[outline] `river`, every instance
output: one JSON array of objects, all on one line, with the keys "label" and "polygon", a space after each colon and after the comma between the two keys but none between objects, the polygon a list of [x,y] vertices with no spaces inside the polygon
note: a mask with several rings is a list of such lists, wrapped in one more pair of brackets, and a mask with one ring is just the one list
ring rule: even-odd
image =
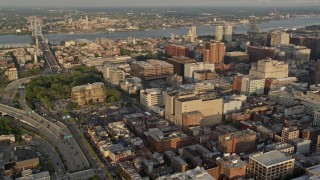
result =
[{"label": "river", "polygon": [[[89,34],[91,33],[83,34],[47,34],[43,35],[50,41],[57,42],[63,41],[85,39],[90,40],[94,40],[101,37],[105,38],[114,39],[126,39],[127,37],[146,38],[151,37],[149,38],[164,37],[170,37],[171,33],[178,35],[185,35],[189,29],[185,28],[173,28],[171,29],[166,29],[143,31],[116,32],[109,33],[103,32],[105,33]],[[263,31],[268,31],[268,30],[280,27],[289,29],[292,28],[300,28],[311,25],[320,25],[320,16],[316,17],[304,18],[294,18],[287,20],[272,21],[259,24],[258,23],[258,27]],[[0,44],[22,44],[31,43],[31,37],[28,35],[0,35]],[[197,27],[197,35],[214,35],[214,26],[205,26],[203,27]],[[234,28],[234,33],[245,33],[248,29],[248,25],[239,25],[235,30]]]}]

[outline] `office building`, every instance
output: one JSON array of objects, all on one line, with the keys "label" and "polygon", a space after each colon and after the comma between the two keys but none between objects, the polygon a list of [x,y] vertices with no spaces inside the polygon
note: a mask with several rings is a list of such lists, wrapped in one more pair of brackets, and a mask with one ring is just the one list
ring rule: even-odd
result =
[{"label": "office building", "polygon": [[190,141],[189,137],[185,134],[179,132],[175,132],[167,133],[169,132],[164,133],[157,128],[152,128],[145,132],[144,131],[144,136],[148,138],[147,139],[151,146],[151,148],[157,152],[163,152],[171,150],[175,150],[178,148],[183,147],[189,144],[191,142]]},{"label": "office building", "polygon": [[291,139],[289,143],[290,143],[294,146],[295,152],[301,154],[310,153],[311,141],[312,140],[297,138],[295,139]]},{"label": "office building", "polygon": [[114,67],[113,67],[109,69],[109,78],[106,80],[108,81],[114,85],[119,85],[121,81],[122,82],[125,78],[125,72],[121,69]]},{"label": "office building", "polygon": [[206,45],[206,47],[209,51],[209,62],[213,64],[219,64],[223,63],[225,52],[225,50],[226,48],[224,43],[215,41],[211,41],[213,42],[208,42]]},{"label": "office building", "polygon": [[179,85],[182,85],[183,80],[182,76],[179,76],[175,74],[176,75],[174,75],[167,77],[166,81],[168,85],[174,88],[178,88]]},{"label": "office building", "polygon": [[314,118],[313,125],[318,126],[320,125],[320,111],[314,111],[314,115],[313,116]]},{"label": "office building", "polygon": [[234,75],[233,78],[233,82],[232,86],[233,84],[232,90],[237,92],[241,92],[242,78],[243,78],[246,76],[242,74],[236,74],[238,75]]},{"label": "office building", "polygon": [[272,151],[276,150],[283,153],[293,154],[295,150],[294,146],[288,143],[284,142],[276,142],[278,143],[274,143],[266,146],[265,149],[268,153],[268,151]]},{"label": "office building", "polygon": [[203,49],[202,52],[202,59],[204,63],[210,63],[210,50],[206,49]]},{"label": "office building", "polygon": [[257,62],[259,60],[269,58],[274,59],[275,57],[275,48],[264,47],[248,46],[247,49],[247,53],[249,54],[249,58],[250,62]]},{"label": "office building", "polygon": [[234,51],[236,52],[226,52],[224,58],[224,62],[225,64],[236,63],[247,63],[249,60],[249,55],[247,53],[238,51]]},{"label": "office building", "polygon": [[232,38],[233,28],[231,25],[226,25],[225,27],[224,40],[229,43],[232,42]]},{"label": "office building", "polygon": [[280,62],[276,60],[268,59],[262,59],[264,60],[260,60],[256,63],[252,63],[252,65],[249,74],[250,77],[254,77],[259,79],[274,78],[287,78],[289,73],[288,66],[289,65],[284,62]]},{"label": "office building", "polygon": [[319,58],[319,56],[317,56],[317,54],[320,50],[320,38],[318,37],[308,37],[310,38],[306,38],[305,41],[304,41],[307,48],[311,49],[311,54],[312,54]]},{"label": "office building", "polygon": [[141,79],[137,77],[133,77],[131,78],[127,78],[122,82],[120,84],[120,88],[125,91],[129,93],[130,94],[136,94],[139,90],[143,89],[143,84],[141,83]]},{"label": "office building", "polygon": [[284,127],[282,130],[281,139],[282,137],[282,142],[289,142],[289,141],[294,139],[299,138],[299,130],[296,128],[292,128],[294,127],[290,128]]},{"label": "office building", "polygon": [[215,41],[222,41],[223,37],[223,26],[216,26],[215,29]]},{"label": "office building", "polygon": [[208,126],[218,124],[222,121],[222,107],[223,105],[222,98],[217,97],[214,93],[210,93],[198,94],[194,91],[169,91],[165,93],[165,118],[172,122],[179,127],[184,126],[184,122],[183,115],[184,113],[196,111],[200,112],[204,116],[200,123],[201,126]]},{"label": "office building", "polygon": [[246,178],[246,175],[247,163],[241,160],[239,156],[235,154],[231,154],[227,153],[222,157],[217,157],[216,159],[216,163],[219,169],[219,171],[220,177],[224,177],[224,178],[232,180],[237,179],[241,179]]},{"label": "office building", "polygon": [[198,71],[207,70],[211,72],[215,72],[215,68],[214,64],[205,63],[201,62],[197,62],[199,63],[191,63],[185,64],[184,71],[184,78],[189,82],[193,82],[195,77],[194,76],[195,71]]},{"label": "office building", "polygon": [[201,82],[207,80],[211,80],[216,78],[216,73],[215,71],[207,70],[196,70],[195,72],[194,70],[193,77],[193,81],[196,82]]},{"label": "office building", "polygon": [[182,179],[195,180],[217,180],[209,174],[203,167],[197,167],[194,169],[192,169],[185,172],[177,173],[176,173],[172,175],[168,175],[162,176],[156,179],[159,180],[171,180],[175,179],[178,180]]},{"label": "office building", "polygon": [[175,56],[171,58],[169,58],[168,57],[167,62],[173,65],[173,70],[174,74],[176,74],[180,76],[184,76],[184,72],[185,64],[192,63],[196,63],[196,60],[195,59],[187,58],[189,57],[179,56],[180,57]]},{"label": "office building", "polygon": [[168,44],[170,45],[167,45],[165,49],[165,53],[170,56],[183,56],[187,57],[189,55],[189,51],[187,47],[180,45],[172,44]]},{"label": "office building", "polygon": [[11,81],[19,79],[18,78],[18,72],[16,68],[8,68],[6,72],[5,71],[5,75],[6,75],[8,80]]},{"label": "office building", "polygon": [[173,74],[173,65],[164,61],[163,61],[151,59],[150,60],[144,61],[138,61],[130,64],[131,71],[131,75],[147,80],[157,79],[161,78],[165,78],[168,77]]},{"label": "office building", "polygon": [[296,45],[297,46],[303,46],[304,45],[305,37],[299,36],[300,37],[295,36],[291,36],[293,37],[290,37],[290,39],[289,43],[292,44]]},{"label": "office building", "polygon": [[295,160],[292,158],[286,156],[282,153],[276,150],[274,151],[267,152],[265,153],[261,153],[249,156],[248,174],[253,178],[257,180],[267,180],[280,179],[285,178],[293,173]]},{"label": "office building", "polygon": [[140,90],[140,102],[143,106],[147,108],[151,108],[153,106],[162,106],[164,105],[164,101],[163,92],[162,93],[161,89],[155,88],[150,89]]},{"label": "office building", "polygon": [[320,150],[320,135],[318,135],[317,139],[316,152],[318,152],[319,154]]},{"label": "office building", "polygon": [[267,44],[269,47],[274,46],[285,44],[289,44],[290,40],[290,35],[288,33],[279,31],[275,31],[270,33],[267,35]]},{"label": "office building", "polygon": [[76,103],[81,106],[85,105],[89,103],[100,103],[105,101],[106,95],[106,89],[103,83],[102,82],[99,82],[95,83],[86,85],[76,86],[71,89],[71,101]]},{"label": "office building", "polygon": [[246,77],[242,77],[241,80],[241,93],[242,93],[248,96],[255,94],[260,95],[264,93],[265,81],[264,79],[258,79]]},{"label": "office building", "polygon": [[251,130],[247,129],[249,130],[245,130],[224,134],[219,136],[218,141],[218,150],[224,153],[238,153],[236,154],[243,153],[247,153],[252,152],[257,149],[256,148],[256,139],[257,137],[255,132]]},{"label": "office building", "polygon": [[317,61],[315,72],[315,82],[316,84],[320,84],[320,59],[318,60]]},{"label": "office building", "polygon": [[189,42],[195,42],[196,38],[197,38],[196,27],[197,26],[191,26],[186,36],[186,41]]}]

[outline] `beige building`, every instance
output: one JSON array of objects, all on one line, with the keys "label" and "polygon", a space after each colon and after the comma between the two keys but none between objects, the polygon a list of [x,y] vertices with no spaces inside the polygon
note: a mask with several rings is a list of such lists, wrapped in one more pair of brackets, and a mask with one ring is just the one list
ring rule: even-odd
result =
[{"label": "beige building", "polygon": [[225,28],[224,40],[229,43],[232,42],[232,38],[233,28],[231,25],[226,25]]},{"label": "beige building", "polygon": [[114,68],[110,68],[109,71],[109,79],[106,79],[110,82],[115,85],[119,85],[121,81],[122,82],[125,78],[125,72],[121,69],[113,67]]},{"label": "beige building", "polygon": [[215,41],[221,41],[223,38],[223,26],[216,26],[215,29]]},{"label": "beige building", "polygon": [[221,123],[223,111],[222,113],[223,99],[218,97],[213,93],[209,93],[197,94],[193,91],[170,91],[165,93],[165,118],[172,122],[176,125],[180,127],[184,125],[183,120],[183,113],[197,111],[203,115],[203,118],[200,123],[201,126],[208,126],[217,124]]},{"label": "beige building", "polygon": [[164,101],[163,92],[162,93],[161,89],[155,88],[150,89],[140,90],[140,103],[144,106],[148,108],[151,108],[153,106],[162,106],[164,105]]},{"label": "beige building", "polygon": [[260,60],[256,63],[253,63],[250,70],[249,75],[251,77],[255,77],[260,79],[273,78],[287,78],[288,76],[289,71],[288,68],[288,64],[284,63],[285,62],[280,62],[276,60],[268,59],[262,59],[264,60]]},{"label": "beige building", "polygon": [[295,159],[286,156],[282,153],[276,150],[275,151],[271,151],[266,153],[262,153],[249,156],[249,160],[248,173],[250,176],[256,180],[266,180],[283,179],[287,177],[288,175],[292,175],[294,168]]},{"label": "beige building", "polygon": [[106,97],[106,90],[104,84],[101,82],[91,84],[78,86],[72,88],[71,93],[71,101],[76,103],[81,106],[85,105],[90,102],[95,103],[97,103],[104,102]]},{"label": "beige building", "polygon": [[18,72],[16,68],[8,68],[6,72],[5,73],[9,81],[17,80],[18,78]]},{"label": "beige building", "polygon": [[287,142],[293,139],[299,138],[299,130],[296,128],[283,128],[281,138],[282,136],[282,141],[285,142]]},{"label": "beige building", "polygon": [[208,70],[212,72],[216,71],[215,70],[215,68],[214,64],[205,63],[201,62],[196,62],[198,63],[193,63],[185,64],[184,67],[184,77],[187,81],[191,82],[194,81],[194,73],[195,71],[204,70]]},{"label": "beige building", "polygon": [[279,31],[275,31],[273,32],[268,35],[268,44],[271,46],[275,46],[283,44],[289,44],[290,39],[290,35],[288,33]]}]

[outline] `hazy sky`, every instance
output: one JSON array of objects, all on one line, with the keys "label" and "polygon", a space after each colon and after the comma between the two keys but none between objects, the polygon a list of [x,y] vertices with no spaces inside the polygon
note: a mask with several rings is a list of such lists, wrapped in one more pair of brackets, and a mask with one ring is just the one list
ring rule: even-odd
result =
[{"label": "hazy sky", "polygon": [[240,6],[238,5],[245,6],[249,5],[252,6],[304,6],[320,6],[320,0],[0,0],[0,7],[3,6],[57,6],[94,6],[99,7],[103,6],[107,7],[118,6],[176,6]]}]

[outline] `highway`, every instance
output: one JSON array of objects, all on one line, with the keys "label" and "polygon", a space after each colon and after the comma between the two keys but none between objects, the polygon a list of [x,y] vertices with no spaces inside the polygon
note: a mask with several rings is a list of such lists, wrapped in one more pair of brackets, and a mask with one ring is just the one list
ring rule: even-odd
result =
[{"label": "highway", "polygon": [[33,78],[37,76],[31,76],[33,77],[22,78],[24,79],[19,79],[8,84],[3,93],[2,102],[2,104],[10,105],[11,106],[13,105],[12,102],[14,98],[14,97],[18,91],[20,86],[25,83],[27,83]]},{"label": "highway", "polygon": [[38,131],[48,140],[54,145],[55,145],[64,159],[64,160],[69,172],[75,172],[91,168],[90,165],[76,141],[72,138],[65,140],[63,138],[64,135],[69,135],[71,134],[70,130],[66,127],[61,127],[52,122],[47,120],[35,113],[32,113],[1,104],[0,105],[0,112],[1,112],[16,118],[21,120],[20,121],[33,127]]}]

